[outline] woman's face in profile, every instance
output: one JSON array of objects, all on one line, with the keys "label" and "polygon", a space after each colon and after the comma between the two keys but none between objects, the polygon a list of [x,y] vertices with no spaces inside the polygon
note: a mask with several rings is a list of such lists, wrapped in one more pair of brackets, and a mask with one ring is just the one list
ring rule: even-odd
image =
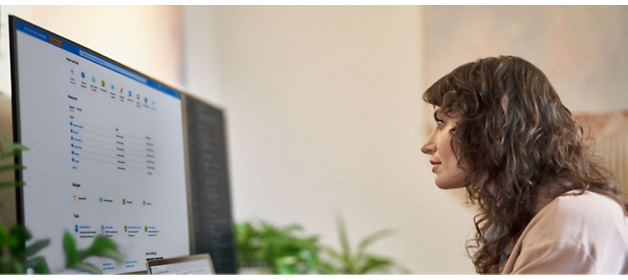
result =
[{"label": "woman's face in profile", "polygon": [[436,127],[432,131],[428,138],[421,149],[423,153],[431,155],[430,162],[433,166],[432,170],[436,175],[435,184],[442,189],[450,189],[463,187],[465,179],[465,172],[456,165],[458,161],[452,149],[451,144],[452,134],[456,132],[451,130],[455,128],[459,118],[457,117],[449,117],[439,111],[439,107],[435,107],[434,119],[436,123]]}]

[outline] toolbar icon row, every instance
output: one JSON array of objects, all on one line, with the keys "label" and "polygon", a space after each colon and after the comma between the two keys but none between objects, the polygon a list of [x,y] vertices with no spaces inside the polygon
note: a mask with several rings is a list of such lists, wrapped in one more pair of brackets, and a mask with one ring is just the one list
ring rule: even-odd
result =
[{"label": "toolbar icon row", "polygon": [[[105,80],[101,80],[101,85],[102,87],[106,87],[106,83]],[[96,83],[96,78],[93,76],[91,77],[92,83]],[[84,72],[81,72],[81,77],[84,79],[86,76]],[[129,97],[130,97],[134,96],[133,95],[131,90],[128,91]],[[144,103],[148,103],[148,98],[146,97],[144,97]],[[140,94],[137,94],[136,97],[137,100],[140,100]],[[115,90],[115,87],[112,83],[111,86],[111,90]],[[120,88],[120,93],[121,95],[124,91],[124,89],[122,88]],[[74,74],[74,70],[72,69],[71,68],[71,73]],[[155,103],[153,100],[152,104],[155,105]]]}]

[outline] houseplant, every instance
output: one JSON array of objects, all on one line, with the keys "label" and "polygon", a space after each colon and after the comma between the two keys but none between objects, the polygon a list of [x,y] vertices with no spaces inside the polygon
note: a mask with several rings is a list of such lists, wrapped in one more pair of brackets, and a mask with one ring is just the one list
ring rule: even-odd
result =
[{"label": "houseplant", "polygon": [[339,216],[336,221],[338,233],[342,249],[339,251],[327,246],[322,246],[323,258],[319,263],[317,269],[319,273],[326,274],[364,274],[376,272],[391,272],[392,268],[404,274],[412,274],[408,269],[395,263],[393,259],[375,255],[366,252],[366,248],[375,242],[394,233],[392,229],[384,229],[373,233],[360,241],[354,254],[352,253],[343,218]]},{"label": "houseplant", "polygon": [[236,237],[237,243],[238,261],[240,268],[262,268],[262,272],[266,269],[269,273],[278,274],[305,274],[313,272],[318,265],[319,246],[318,241],[318,236],[302,236],[297,233],[303,231],[302,226],[293,224],[285,227],[275,226],[261,219],[258,223],[246,222],[236,224]]},{"label": "houseplant", "polygon": [[236,233],[238,260],[241,271],[245,269],[255,268],[257,273],[282,274],[308,274],[312,273],[327,274],[364,274],[378,272],[390,272],[395,271],[407,274],[411,273],[408,269],[396,264],[393,259],[372,254],[366,252],[366,248],[375,242],[392,234],[394,230],[386,229],[378,231],[364,238],[358,245],[354,255],[351,250],[343,219],[340,216],[337,220],[337,227],[342,249],[338,251],[319,243],[319,237],[315,235],[302,237],[296,233],[304,230],[302,226],[294,224],[283,227],[279,227],[262,220],[256,223],[244,222],[236,224]]}]

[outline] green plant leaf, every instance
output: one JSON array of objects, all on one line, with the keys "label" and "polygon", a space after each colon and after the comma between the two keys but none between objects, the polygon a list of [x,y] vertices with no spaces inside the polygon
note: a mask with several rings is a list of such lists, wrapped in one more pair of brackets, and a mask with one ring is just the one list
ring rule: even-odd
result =
[{"label": "green plant leaf", "polygon": [[1,156],[2,159],[7,158],[19,156],[23,153],[22,152],[21,150],[14,150],[12,151],[3,153]]},{"label": "green plant leaf", "polygon": [[52,274],[46,262],[44,257],[40,256],[38,256],[26,262],[26,266],[27,268],[31,268],[33,269],[35,274]]},{"label": "green plant leaf", "polygon": [[297,234],[304,228],[297,224],[293,224],[283,227],[279,227],[260,219],[255,223],[245,222],[236,224],[236,234],[238,258],[240,267],[263,266],[272,267],[275,273],[282,274],[305,274],[316,269],[319,260],[318,255],[318,236],[312,236],[301,237]]},{"label": "green plant leaf", "polygon": [[343,256],[335,250],[330,247],[326,246],[321,246],[321,249],[326,253],[333,258],[337,259],[337,260],[341,261],[343,260]]},{"label": "green plant leaf", "polygon": [[16,257],[19,259],[23,259],[24,257],[26,239],[29,234],[24,227],[18,225],[13,227],[9,233],[8,246],[12,256]]},{"label": "green plant leaf", "polygon": [[19,181],[17,182],[0,182],[0,188],[13,187],[23,187],[25,185],[24,182]]},{"label": "green plant leaf", "polygon": [[275,270],[277,274],[286,275],[292,275],[297,274],[296,268],[294,266],[288,265],[278,265],[280,266],[275,266]]},{"label": "green plant leaf", "polygon": [[13,157],[21,155],[22,151],[26,151],[30,150],[29,148],[18,143],[12,143],[5,135],[4,140],[5,144],[6,142],[6,152],[2,143],[0,143],[0,159],[8,158],[9,157]]},{"label": "green plant leaf", "polygon": [[0,250],[4,247],[8,245],[9,234],[6,229],[2,223],[0,223]]},{"label": "green plant leaf", "polygon": [[7,138],[7,149],[12,150],[28,151],[31,149],[27,147],[18,143],[14,143],[10,141]]},{"label": "green plant leaf", "polygon": [[123,257],[117,250],[117,245],[110,239],[102,235],[97,235],[94,239],[91,246],[81,252],[82,257],[85,258],[92,256],[106,257],[114,259],[119,261],[123,261]]},{"label": "green plant leaf", "polygon": [[28,241],[32,238],[32,236],[29,230],[25,227],[23,227],[24,231],[23,234],[24,232],[24,238],[27,242]]},{"label": "green plant leaf", "polygon": [[26,272],[25,266],[24,266],[22,262],[17,260],[13,260],[9,265],[9,269],[8,273],[11,274],[25,274]]},{"label": "green plant leaf", "polygon": [[0,172],[11,170],[23,170],[27,168],[23,165],[19,164],[15,164],[13,165],[9,165],[1,166],[0,168]]},{"label": "green plant leaf", "polygon": [[371,255],[367,255],[366,258],[366,263],[364,267],[359,270],[360,275],[361,274],[365,274],[369,272],[374,270],[383,269],[393,265],[393,261],[387,258],[376,257]]},{"label": "green plant leaf", "polygon": [[7,274],[8,272],[8,258],[6,256],[2,255],[1,257],[0,255],[0,274]]},{"label": "green plant leaf", "polygon": [[339,269],[330,263],[325,261],[319,261],[317,265],[315,270],[319,273],[322,274],[339,274]]},{"label": "green plant leaf", "polygon": [[76,263],[72,266],[67,268],[83,270],[89,273],[94,274],[102,274],[102,271],[94,266],[93,265],[79,262],[77,263]]},{"label": "green plant leaf", "polygon": [[278,274],[296,274],[297,272],[295,266],[297,263],[298,259],[294,256],[287,256],[283,257],[278,257],[274,259],[275,265],[275,269]]},{"label": "green plant leaf", "polygon": [[376,232],[363,239],[358,246],[357,251],[357,259],[361,259],[364,251],[369,245],[382,238],[392,235],[395,231],[391,229],[384,229]]},{"label": "green plant leaf", "polygon": [[50,243],[50,239],[42,239],[44,240],[39,240],[27,247],[26,246],[26,250],[25,254],[26,258],[29,258],[34,255],[42,249],[49,245]]},{"label": "green plant leaf", "polygon": [[338,230],[339,237],[342,248],[342,252],[343,260],[345,267],[345,271],[353,271],[354,264],[351,258],[350,246],[344,222],[342,216],[338,216],[336,221]]},{"label": "green plant leaf", "polygon": [[302,231],[303,229],[302,225],[292,224],[280,230],[281,233],[289,233],[295,231]]},{"label": "green plant leaf", "polygon": [[[8,147],[8,151],[4,151],[2,152],[4,153],[0,154],[0,158],[4,159],[5,158],[15,157],[21,155],[23,151],[26,151],[30,149],[26,149],[20,148],[22,147],[20,144],[20,147],[15,148]],[[11,144],[7,145],[10,146],[10,145]]]},{"label": "green plant leaf", "polygon": [[69,268],[74,268],[77,264],[81,263],[80,258],[79,251],[77,250],[76,243],[73,237],[67,229],[64,233],[63,240],[63,245],[66,257],[66,267]]},{"label": "green plant leaf", "polygon": [[403,266],[399,265],[395,265],[393,266],[400,270],[402,274],[412,274],[412,271],[411,271],[407,268]]}]

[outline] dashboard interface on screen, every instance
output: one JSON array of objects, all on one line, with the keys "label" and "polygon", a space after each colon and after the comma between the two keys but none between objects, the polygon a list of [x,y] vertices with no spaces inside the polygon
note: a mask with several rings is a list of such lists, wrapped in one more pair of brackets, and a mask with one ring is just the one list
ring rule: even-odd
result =
[{"label": "dashboard interface on screen", "polygon": [[144,264],[147,260],[189,255],[189,240],[185,181],[181,102],[179,93],[149,78],[68,40],[12,16],[12,34],[13,81],[16,85],[14,109],[20,143],[32,149],[22,155],[22,163],[27,167],[22,174],[22,179],[26,184],[22,193],[23,222],[33,236],[32,240],[50,238],[51,242],[41,253],[54,273],[86,273],[81,270],[66,270],[62,238],[64,231],[72,232],[79,248],[86,248],[97,235],[105,235],[117,243],[125,261],[120,263],[110,259],[93,257],[84,260],[108,274],[145,270]]}]

